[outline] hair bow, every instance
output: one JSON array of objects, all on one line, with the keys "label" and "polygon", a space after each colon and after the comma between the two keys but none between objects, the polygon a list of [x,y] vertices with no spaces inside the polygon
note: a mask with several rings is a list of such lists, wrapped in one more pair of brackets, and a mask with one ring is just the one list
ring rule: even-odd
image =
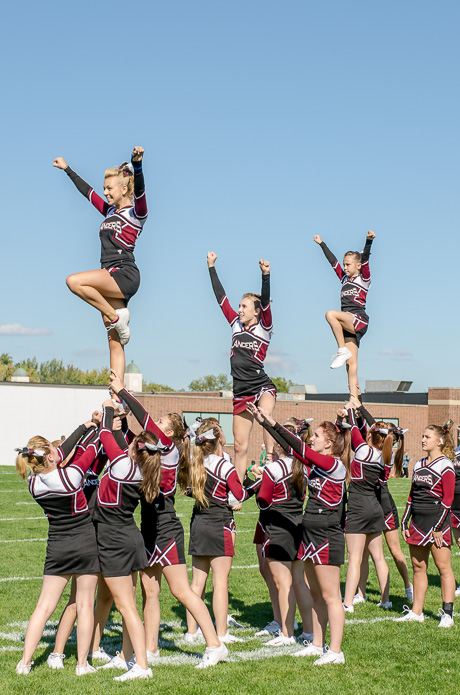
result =
[{"label": "hair bow", "polygon": [[201,446],[206,440],[215,440],[216,438],[213,429],[210,429],[205,432],[196,436],[194,444]]},{"label": "hair bow", "polygon": [[42,457],[45,456],[45,451],[41,449],[35,449],[27,447],[22,447],[24,448],[15,448],[15,452],[16,451],[20,453],[24,456],[31,456],[33,455]]},{"label": "hair bow", "polygon": [[127,162],[123,162],[118,168],[118,171],[123,174],[124,177],[134,176],[134,171],[132,165]]},{"label": "hair bow", "polygon": [[159,440],[157,444],[153,444],[149,442],[139,441],[137,445],[138,450],[148,449],[149,451],[154,452],[158,451],[161,453],[168,451],[169,449],[168,445],[164,444]]}]

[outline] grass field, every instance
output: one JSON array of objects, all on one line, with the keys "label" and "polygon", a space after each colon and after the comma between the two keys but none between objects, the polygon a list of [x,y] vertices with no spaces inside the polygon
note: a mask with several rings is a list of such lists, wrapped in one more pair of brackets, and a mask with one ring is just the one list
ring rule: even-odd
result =
[{"label": "grass field", "polygon": [[[152,680],[118,684],[111,679],[120,672],[103,671],[80,678],[75,677],[76,648],[74,631],[67,646],[64,671],[51,671],[46,664],[46,657],[52,650],[57,622],[68,597],[67,591],[48,625],[35,655],[35,667],[28,676],[16,676],[14,669],[20,658],[27,622],[33,610],[40,591],[48,523],[37,504],[32,501],[25,484],[10,467],[0,467],[0,644],[1,654],[0,685],[2,694],[40,695],[55,692],[76,695],[83,693],[107,695],[125,689],[131,692],[176,693],[281,693],[337,694],[350,693],[382,694],[403,693],[457,693],[460,688],[458,625],[449,630],[439,630],[437,614],[441,601],[439,576],[431,559],[424,624],[400,624],[393,622],[404,606],[404,587],[392,561],[388,559],[391,577],[390,594],[394,609],[384,612],[376,606],[379,596],[375,572],[371,567],[367,603],[359,606],[346,620],[343,647],[346,659],[345,666],[313,667],[313,659],[290,657],[297,647],[273,648],[264,647],[265,638],[254,638],[254,632],[272,618],[266,590],[257,568],[257,559],[252,541],[257,515],[255,500],[250,500],[236,516],[238,533],[234,565],[230,577],[230,610],[246,628],[233,630],[244,642],[229,646],[230,661],[200,672],[194,668],[204,647],[186,645],[183,640],[185,610],[171,597],[165,581],[162,590],[161,603],[162,609],[161,656]],[[113,610],[102,644],[110,654],[121,647],[120,615]],[[390,488],[401,513],[406,500],[409,484],[407,480],[390,480]],[[191,500],[179,498],[176,505],[186,532],[192,507]],[[460,555],[454,547],[452,558],[456,578],[460,579]],[[342,581],[346,572],[346,564],[342,571]],[[404,551],[408,557],[407,547],[403,542]]]}]

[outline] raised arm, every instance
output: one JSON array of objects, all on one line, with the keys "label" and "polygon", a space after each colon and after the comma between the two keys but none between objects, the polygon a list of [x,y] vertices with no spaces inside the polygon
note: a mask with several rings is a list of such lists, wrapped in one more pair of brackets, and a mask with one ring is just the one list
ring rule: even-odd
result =
[{"label": "raised arm", "polygon": [[102,423],[100,434],[100,440],[109,459],[113,463],[122,458],[126,458],[126,452],[118,446],[112,432],[114,412],[114,409],[112,405],[108,405],[108,403],[104,403]]},{"label": "raised arm", "polygon": [[216,254],[212,252],[208,252],[207,256],[207,260],[209,271],[212,287],[218,303],[225,317],[230,325],[231,325],[237,320],[238,316],[237,312],[231,307],[223,287],[219,279],[214,265],[217,258]]},{"label": "raised arm", "polygon": [[375,237],[375,233],[372,231],[368,231],[364,248],[362,252],[361,269],[361,274],[364,280],[370,280],[370,275],[369,260],[371,249],[372,243]]},{"label": "raised arm", "polygon": [[134,172],[134,216],[140,220],[146,220],[148,213],[145,192],[145,187],[142,166],[142,161],[144,153],[144,148],[137,146],[133,150],[131,161]]},{"label": "raised arm", "polygon": [[88,422],[81,425],[58,446],[57,449],[60,458],[59,463],[65,460],[80,441],[88,432],[91,428],[92,430],[95,426],[93,422]]},{"label": "raised arm", "polygon": [[344,272],[337,259],[327,246],[322,240],[321,236],[315,234],[314,241],[319,244],[323,252],[339,279],[342,280],[344,276]]},{"label": "raised arm", "polygon": [[351,403],[347,403],[345,406],[348,414],[349,421],[351,425],[351,433],[352,445],[354,452],[360,446],[366,443],[358,426],[356,414],[354,409]]},{"label": "raised arm", "polygon": [[76,187],[93,205],[100,213],[106,216],[109,206],[107,202],[102,199],[99,195],[95,193],[92,187],[77,174],[76,174],[62,157],[57,157],[54,161],[53,166],[60,169],[64,170],[65,172],[73,182]]},{"label": "raised arm", "polygon": [[273,328],[272,319],[270,300],[270,263],[262,258],[259,263],[262,273],[261,303],[261,315],[260,322],[263,328],[269,331]]}]

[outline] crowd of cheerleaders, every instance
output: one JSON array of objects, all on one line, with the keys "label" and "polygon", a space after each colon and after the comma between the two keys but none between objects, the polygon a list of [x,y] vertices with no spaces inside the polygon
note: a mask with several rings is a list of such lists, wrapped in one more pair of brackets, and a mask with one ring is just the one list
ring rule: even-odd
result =
[{"label": "crowd of cheerleaders", "polygon": [[[262,408],[250,403],[249,412],[274,440],[274,454],[261,471],[255,467],[256,481],[245,478],[243,486],[228,455],[224,453],[225,437],[217,421],[212,417],[188,427],[177,413],[168,413],[154,422],[140,402],[125,389],[120,379],[113,372],[110,385],[122,405],[109,398],[98,413],[61,443],[34,436],[18,454],[16,464],[23,478],[28,470],[29,491],[48,516],[49,532],[42,591],[27,628],[23,656],[16,669],[18,674],[27,674],[44,629],[71,576],[73,584],[70,600],[60,620],[54,650],[46,661],[51,668],[63,668],[64,648],[77,616],[77,676],[96,671],[87,659],[106,661],[100,668],[118,668],[125,671],[116,681],[150,677],[159,656],[160,586],[163,573],[172,593],[187,609],[186,643],[204,638],[207,646],[198,669],[214,665],[228,657],[227,644],[240,640],[228,632],[228,579],[234,554],[236,528],[229,498],[241,504],[255,493],[260,511],[254,541],[259,550],[261,571],[269,589],[274,618],[261,633],[270,636],[267,646],[278,647],[294,644],[294,617],[296,604],[303,620],[302,647],[293,656],[316,656],[315,665],[345,663],[341,645],[346,611],[353,612],[355,604],[364,600],[369,553],[375,564],[381,591],[380,607],[389,609],[389,572],[383,554],[382,534],[385,534],[404,583],[407,598],[412,601],[412,587],[398,537],[398,513],[387,484],[392,467],[400,475],[405,432],[389,423],[376,422],[357,398],[338,412],[336,420],[322,422],[313,431],[309,423],[292,418],[281,425]],[[450,563],[451,525],[457,542],[460,535],[460,463],[456,463],[450,427],[427,426],[422,437],[423,458],[414,466],[411,490],[402,521],[402,536],[408,541],[414,573],[413,607],[398,620],[423,622],[423,606],[427,585],[427,564],[430,551],[440,574],[443,605],[440,627],[452,627],[455,582]],[[124,620],[122,653],[110,658],[99,645],[113,600]],[[189,554],[192,558],[193,576],[190,586],[185,561],[184,530],[173,506],[177,487],[195,500],[190,526]],[[213,574],[213,607],[215,627],[202,597],[210,568]],[[138,613],[133,589],[139,572],[143,596],[143,623]],[[344,601],[340,589],[340,567],[343,563],[347,539],[348,567]],[[126,415],[129,410],[143,430],[136,436],[128,429]],[[140,500],[142,525],[139,530],[132,516]],[[330,630],[330,649],[324,647],[327,623]]]}]

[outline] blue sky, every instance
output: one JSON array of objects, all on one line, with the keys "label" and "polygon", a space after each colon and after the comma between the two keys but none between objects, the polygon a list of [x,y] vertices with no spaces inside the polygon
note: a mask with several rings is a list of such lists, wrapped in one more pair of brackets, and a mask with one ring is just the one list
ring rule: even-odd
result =
[{"label": "blue sky", "polygon": [[456,318],[458,295],[458,127],[459,99],[458,2],[394,2],[233,0],[120,3],[75,3],[11,4],[5,9],[2,40],[8,68],[3,80],[3,193],[3,298],[0,325],[0,351],[12,354],[16,360],[35,355],[40,360],[57,357],[86,369],[107,364],[106,336],[98,313],[66,290],[66,275],[99,267],[99,216],[51,161],[59,154],[100,192],[105,168],[128,158],[134,144],[146,147],[144,167],[150,214],[135,253],[142,276],[141,288],[130,304],[132,337],[125,353],[139,365],[146,379],[181,387],[203,374],[228,372],[229,329],[215,302],[207,274],[206,251],[218,253],[217,269],[231,302],[236,306],[242,293],[260,287],[259,257],[272,261],[272,292],[275,329],[266,370],[299,383],[315,383],[319,391],[345,391],[346,371],[328,369],[335,344],[323,313],[339,306],[339,284],[312,237],[319,233],[340,258],[348,248],[361,248],[368,228],[377,232],[371,262],[373,282],[368,301],[370,327],[360,347],[360,379],[413,379],[413,391],[433,386],[460,386],[456,367],[460,332]]}]

